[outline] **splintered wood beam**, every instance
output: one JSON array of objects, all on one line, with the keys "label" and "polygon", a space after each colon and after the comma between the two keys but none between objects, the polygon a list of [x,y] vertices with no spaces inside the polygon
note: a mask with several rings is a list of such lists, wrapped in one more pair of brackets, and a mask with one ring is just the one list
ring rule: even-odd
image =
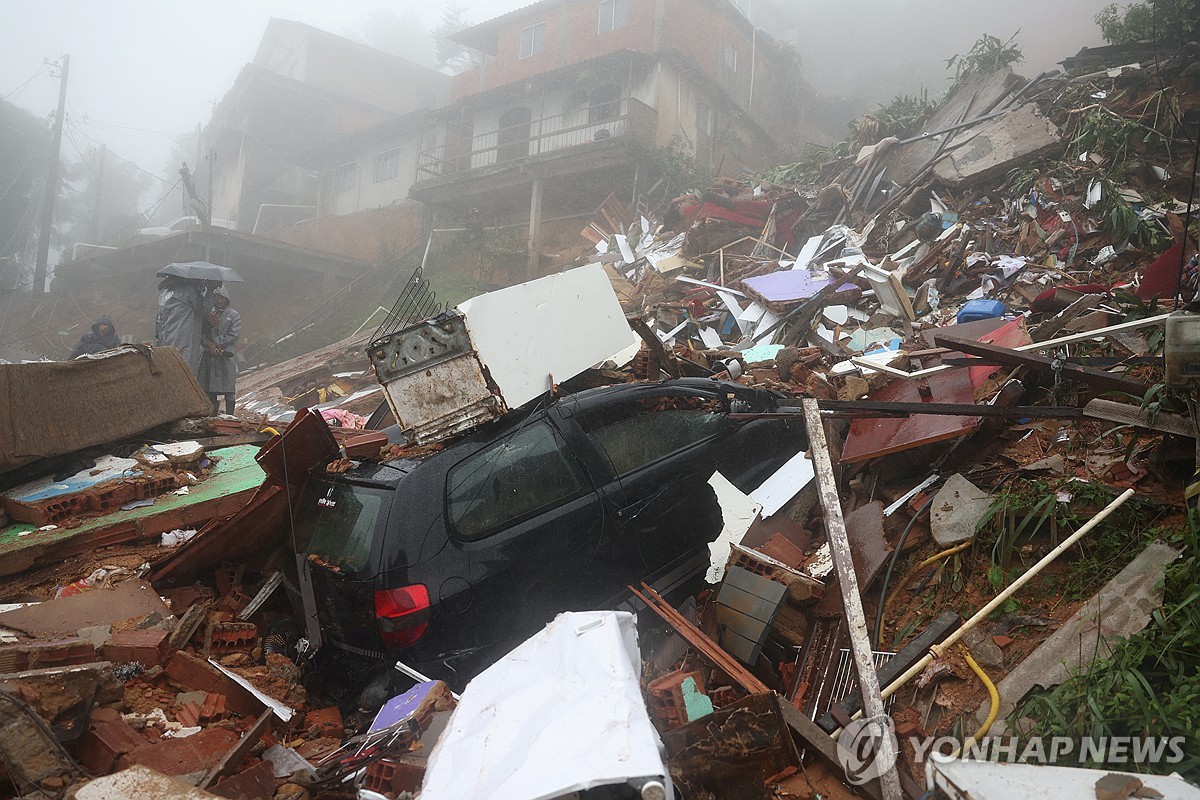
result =
[{"label": "splintered wood beam", "polygon": [[[867,720],[881,721],[887,717],[868,634],[866,621],[840,499],[818,403],[815,399],[809,398],[803,401],[804,416],[809,438],[813,464],[825,523],[826,533],[838,578],[849,635],[850,648],[855,664]],[[896,743],[891,734],[891,727],[880,727],[879,734],[874,740],[876,761],[890,766],[879,778],[883,800],[901,800],[902,794],[896,763]]]},{"label": "splintered wood beam", "polygon": [[1013,366],[1023,366],[1045,374],[1059,374],[1080,382],[1096,390],[1105,392],[1114,391],[1143,396],[1149,387],[1142,382],[1094,368],[1075,364],[1030,352],[1025,352],[950,336],[934,334],[935,345],[986,358],[990,361]]}]

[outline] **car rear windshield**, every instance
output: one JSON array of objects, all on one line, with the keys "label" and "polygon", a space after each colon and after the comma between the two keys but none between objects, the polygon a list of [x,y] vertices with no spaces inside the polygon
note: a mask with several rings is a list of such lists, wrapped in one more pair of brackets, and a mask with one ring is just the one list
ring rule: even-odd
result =
[{"label": "car rear windshield", "polygon": [[317,556],[320,562],[340,570],[358,572],[368,565],[376,533],[381,523],[391,492],[352,485],[314,482],[306,492],[296,516],[296,547],[300,553]]}]

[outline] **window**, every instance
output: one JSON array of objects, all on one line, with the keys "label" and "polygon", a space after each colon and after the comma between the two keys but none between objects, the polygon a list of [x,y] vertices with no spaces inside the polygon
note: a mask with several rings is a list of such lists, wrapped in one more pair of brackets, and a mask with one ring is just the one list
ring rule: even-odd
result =
[{"label": "window", "polygon": [[726,68],[731,72],[737,72],[738,52],[736,46],[730,42],[725,42],[725,53],[724,60]]},{"label": "window", "polygon": [[521,30],[519,58],[527,58],[545,50],[546,22],[541,22]]},{"label": "window", "polygon": [[298,516],[296,543],[300,553],[314,555],[323,563],[340,569],[361,570],[367,566],[386,499],[390,500],[390,492],[336,484],[319,484],[309,491],[302,502],[307,513]]},{"label": "window", "polygon": [[377,183],[394,179],[399,175],[400,148],[393,148],[375,155],[374,172],[374,182]]},{"label": "window", "polygon": [[597,29],[598,33],[605,33],[625,26],[628,21],[628,0],[600,0],[599,5],[598,25]]},{"label": "window", "polygon": [[698,397],[655,397],[649,400],[623,405],[615,409],[605,409],[603,413],[583,422],[591,441],[612,466],[615,475],[624,475],[725,431],[732,424],[715,400]]},{"label": "window", "polygon": [[548,422],[542,421],[527,426],[501,441],[467,458],[450,471],[447,480],[447,498],[448,516],[451,528],[462,539],[475,540],[574,497],[582,491],[584,484],[578,467],[564,450],[565,446]]},{"label": "window", "polygon": [[709,106],[703,103],[697,104],[696,122],[696,126],[698,133],[709,136],[713,135],[714,121],[713,109]]},{"label": "window", "polygon": [[357,168],[357,162],[349,162],[336,168],[334,176],[334,193],[340,193],[355,188]]}]

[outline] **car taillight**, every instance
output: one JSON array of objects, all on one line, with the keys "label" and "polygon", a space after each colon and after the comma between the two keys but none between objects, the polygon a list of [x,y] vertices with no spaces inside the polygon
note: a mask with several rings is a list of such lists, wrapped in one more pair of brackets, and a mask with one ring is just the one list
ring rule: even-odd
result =
[{"label": "car taillight", "polygon": [[430,600],[427,588],[421,583],[395,589],[375,591],[375,613],[384,644],[390,648],[406,647],[416,642],[427,630],[430,610]]}]

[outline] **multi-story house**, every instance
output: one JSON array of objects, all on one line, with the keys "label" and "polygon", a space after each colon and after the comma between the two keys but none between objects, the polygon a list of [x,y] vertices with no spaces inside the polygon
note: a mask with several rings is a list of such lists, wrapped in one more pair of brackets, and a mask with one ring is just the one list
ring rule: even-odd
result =
[{"label": "multi-story house", "polygon": [[297,165],[298,155],[322,141],[343,136],[404,114],[441,105],[449,99],[450,79],[444,74],[299,22],[271,19],[252,62],[244,67],[231,89],[217,105],[204,134],[204,146],[214,154],[212,216],[236,221],[239,229],[252,230],[264,206],[316,207],[318,187],[317,172]]},{"label": "multi-story house", "polygon": [[343,214],[400,201],[405,195],[435,208],[484,208],[510,211],[508,222],[528,211],[530,271],[536,273],[542,222],[549,208],[558,216],[590,211],[612,190],[627,200],[649,187],[640,167],[652,162],[653,152],[670,144],[691,152],[701,166],[731,174],[746,166],[763,166],[785,144],[794,145],[814,138],[803,122],[811,93],[802,78],[796,53],[754,26],[731,0],[543,0],[457,33],[454,39],[475,53],[477,65],[453,77],[451,102],[427,113],[411,115],[380,124],[312,152],[309,164],[321,171],[321,213]]}]

